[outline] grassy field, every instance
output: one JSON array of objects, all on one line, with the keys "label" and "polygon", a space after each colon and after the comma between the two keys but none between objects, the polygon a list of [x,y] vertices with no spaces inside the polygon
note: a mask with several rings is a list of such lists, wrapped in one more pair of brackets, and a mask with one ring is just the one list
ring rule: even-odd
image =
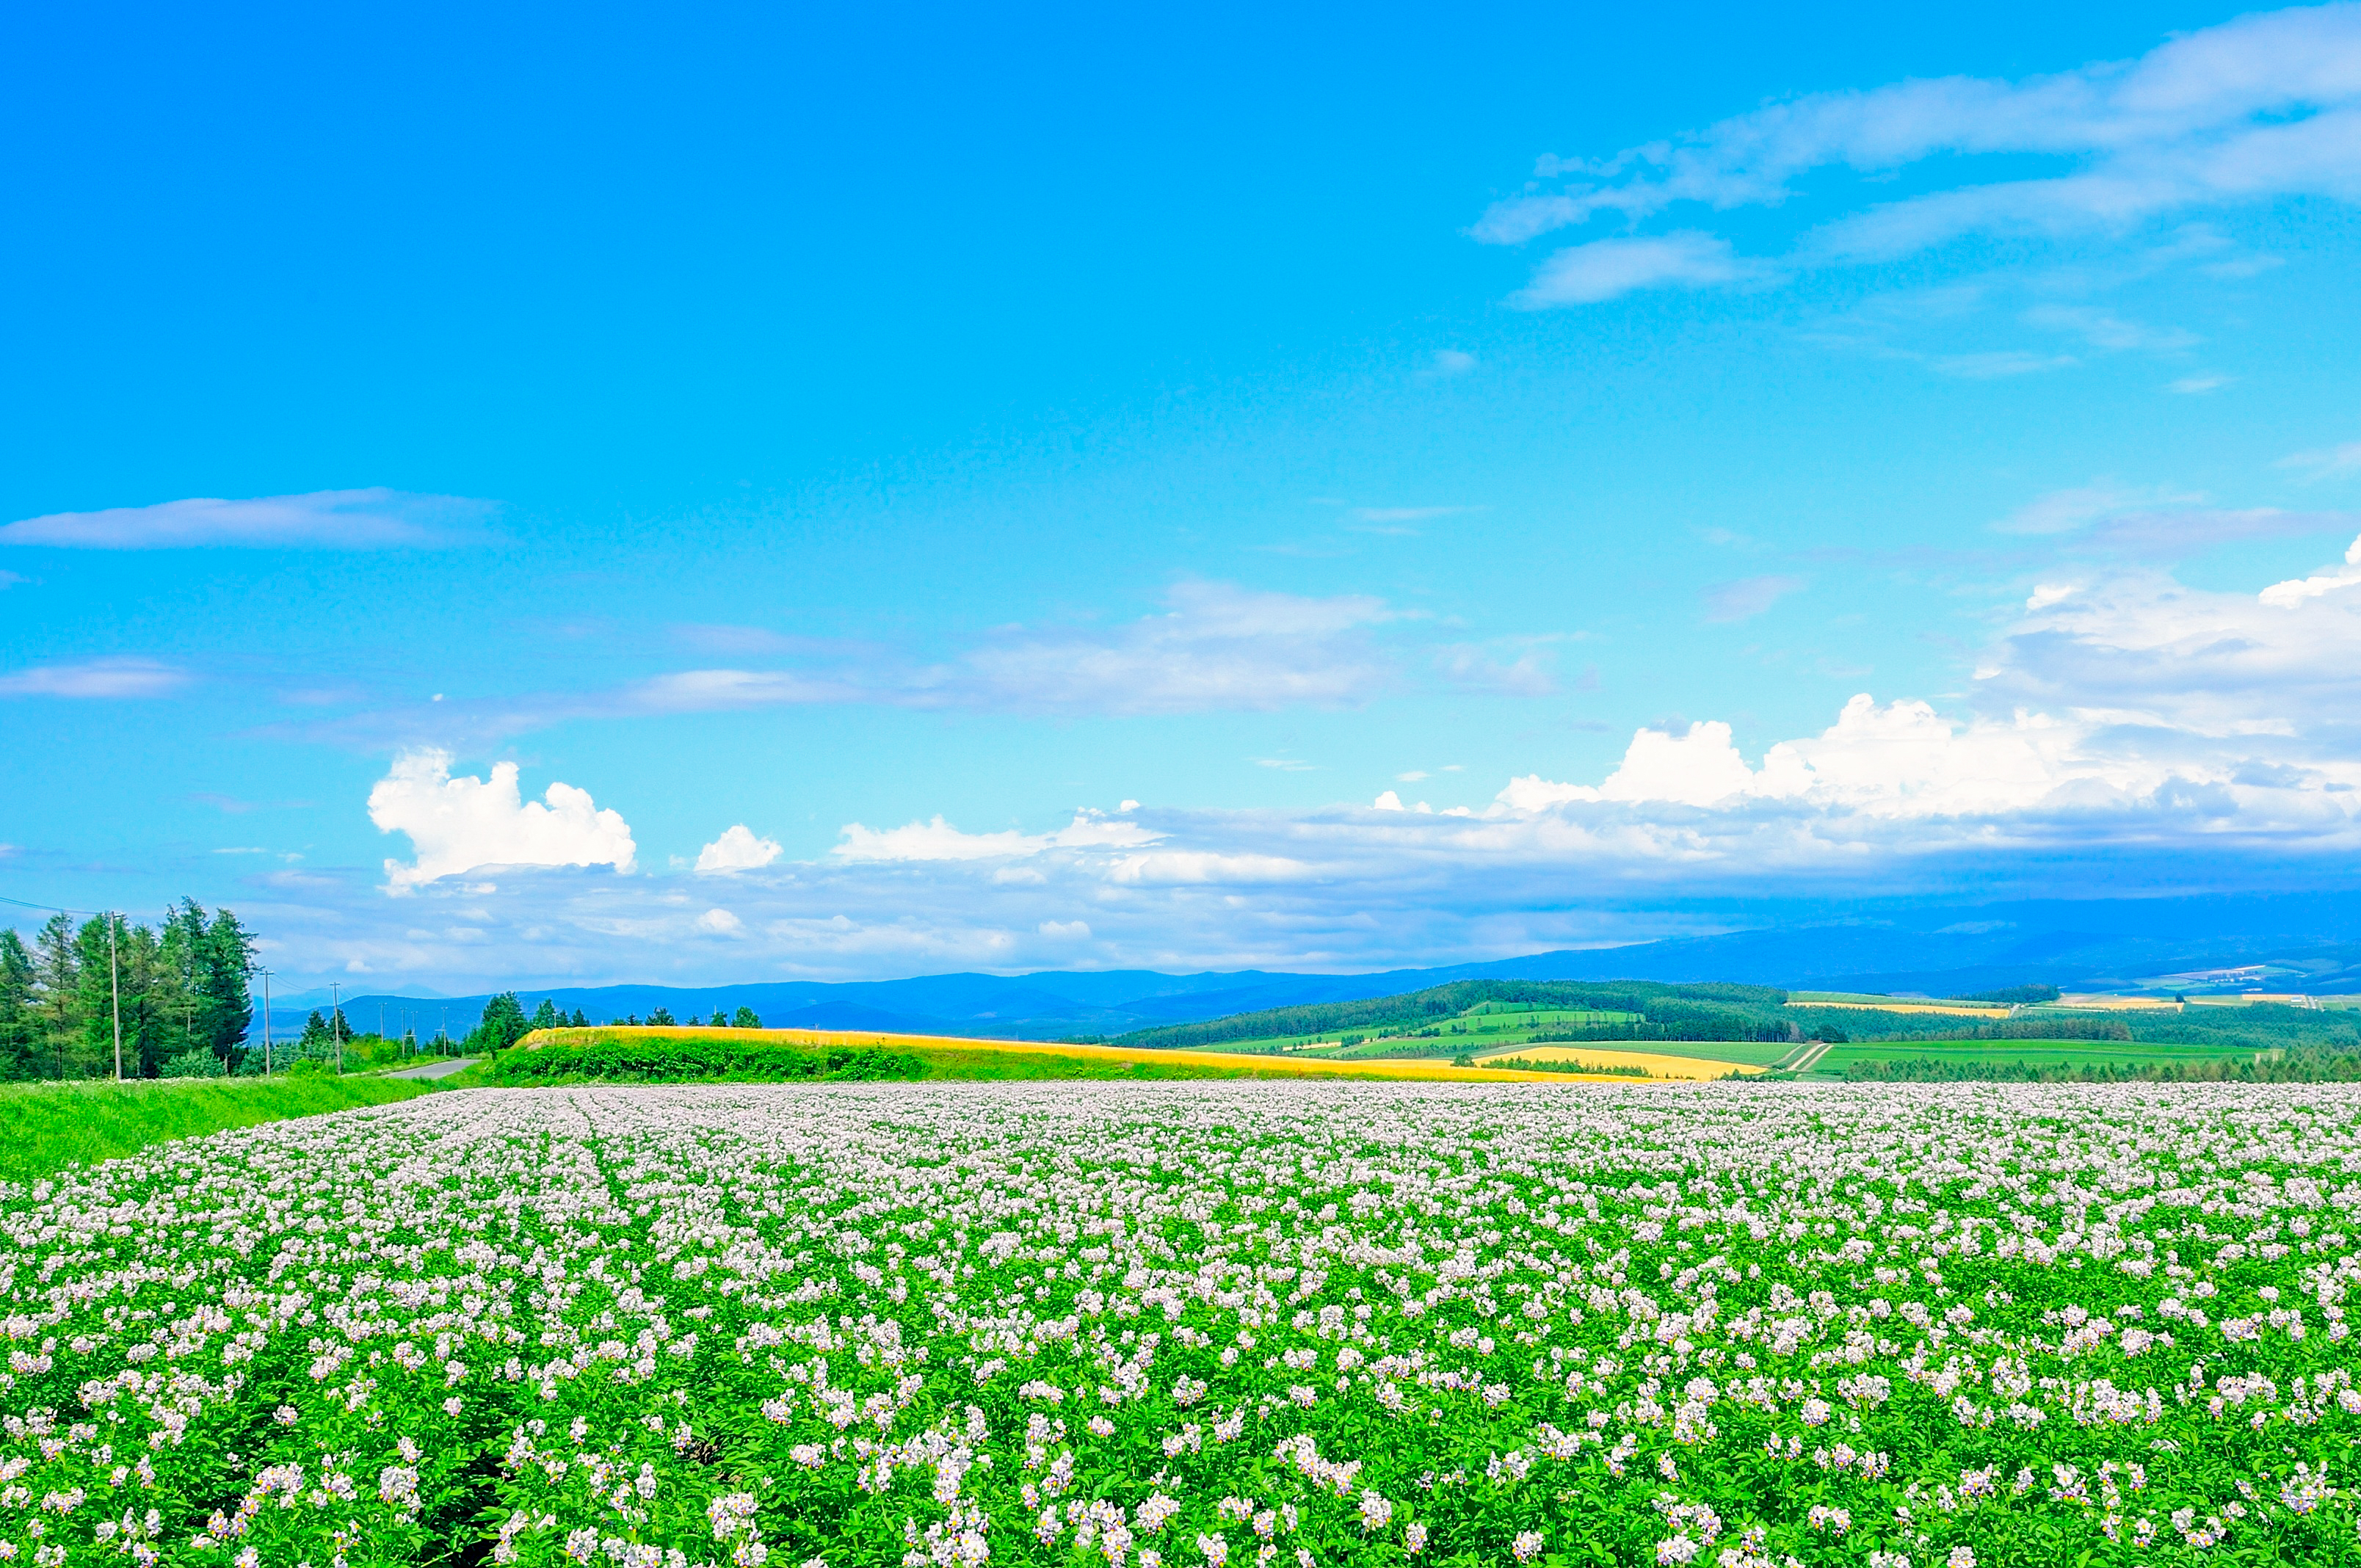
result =
[{"label": "grassy field", "polygon": [[1543,1035],[1640,1023],[1639,1014],[1593,1009],[1524,1007],[1487,1003],[1458,1016],[1415,1030],[1332,1030],[1317,1033],[1270,1036],[1223,1042],[1220,1054],[1283,1055],[1323,1052],[1337,1059],[1445,1058],[1464,1053],[1484,1056]]},{"label": "grassy field", "polygon": [[0,1179],[30,1180],[71,1165],[100,1161],[164,1140],[410,1099],[441,1087],[429,1081],[324,1076],[115,1082],[17,1083],[0,1085]]},{"label": "grassy field", "polygon": [[1839,1076],[1850,1066],[1909,1059],[1996,1067],[2020,1063],[2036,1068],[2143,1068],[2167,1065],[2254,1060],[2257,1052],[2210,1045],[2185,1045],[2140,1041],[2011,1039],[1964,1041],[1898,1040],[1858,1042],[1833,1046],[1813,1066],[1814,1074]]}]

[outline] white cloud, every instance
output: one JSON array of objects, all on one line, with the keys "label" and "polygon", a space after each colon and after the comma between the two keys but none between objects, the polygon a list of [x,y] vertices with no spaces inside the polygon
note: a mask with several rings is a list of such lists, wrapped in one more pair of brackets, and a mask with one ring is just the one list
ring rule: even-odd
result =
[{"label": "white cloud", "polygon": [[1697,231],[1682,231],[1659,236],[1606,238],[1563,249],[1543,262],[1526,287],[1511,297],[1511,303],[1529,309],[1604,302],[1635,291],[1664,288],[1697,289],[1761,275],[1761,265],[1734,256],[1727,241]]},{"label": "white cloud", "polygon": [[[1820,226],[1798,246],[1796,264],[1900,258],[1968,234],[2110,234],[2181,211],[2300,196],[2361,201],[2361,6],[2334,5],[2250,16],[2173,38],[2135,61],[2095,61],[2072,71],[2015,81],[1950,77],[1806,96],[1732,117],[1668,142],[1633,147],[1605,159],[1544,159],[1541,173],[1571,180],[1564,192],[1539,192],[1495,205],[1472,230],[1485,243],[1519,244],[1606,212],[1638,221],[1686,203],[1719,209],[1787,202],[1804,177],[1827,169],[1882,177],[1935,159],[1949,159],[1947,187],[1883,203]],[[1518,303],[1584,302],[1621,291],[1610,276],[1549,294],[1546,282],[1576,247],[1545,263]],[[1981,178],[1977,155],[2050,159],[2054,169],[2023,177]],[[1678,240],[1687,254],[1710,258],[1710,236],[1681,234],[1599,243],[1632,247]],[[2105,347],[2129,346],[2114,325],[2093,319],[2085,334]]]},{"label": "white cloud", "polygon": [[626,689],[615,707],[626,712],[653,714],[688,713],[852,700],[866,695],[859,686],[841,680],[812,678],[794,672],[753,672],[727,669],[701,669],[669,674],[642,681]]},{"label": "white cloud", "polygon": [[560,783],[551,783],[542,802],[522,801],[515,762],[495,763],[489,779],[450,776],[453,757],[446,751],[425,748],[401,753],[368,796],[368,816],[381,832],[401,831],[412,839],[415,863],[383,862],[390,891],[401,892],[481,866],[610,866],[626,872],[633,868],[636,850],[628,827],[619,812],[596,807],[589,792]]},{"label": "white cloud", "polygon": [[152,660],[137,658],[104,658],[76,663],[37,666],[0,675],[0,696],[45,696],[74,698],[126,699],[155,697],[168,695],[189,684],[190,677],[185,672]]},{"label": "white cloud", "polygon": [[[1395,791],[1317,809],[1081,813],[1060,831],[964,833],[939,817],[882,831],[850,824],[835,854],[728,885],[734,940],[708,941],[711,885],[677,878],[587,878],[524,868],[488,883],[450,871],[508,851],[422,850],[404,914],[346,903],[347,883],[327,875],[256,883],[279,903],[274,920],[317,973],[360,960],[377,974],[501,984],[518,972],[715,982],[752,971],[844,977],[1065,966],[1087,939],[1091,962],[1111,967],[1365,970],[1630,939],[1715,925],[1730,897],[1868,898],[2014,887],[2045,897],[2114,885],[2150,894],[2223,884],[2285,890],[2340,884],[2361,839],[2361,558],[2233,593],[2191,587],[2165,572],[2093,562],[2037,589],[1986,649],[1967,695],[1934,698],[1861,693],[1806,732],[1754,740],[1718,718],[1638,729],[1615,760],[1577,773],[1532,769],[1510,781],[1480,816],[1415,809]],[[434,756],[394,795],[437,807],[450,764]],[[522,815],[511,773],[497,817]]]},{"label": "white cloud", "polygon": [[2202,395],[2218,389],[2232,383],[2235,378],[2212,373],[2202,373],[2177,378],[2167,384],[2167,389],[2178,395]]},{"label": "white cloud", "polygon": [[1193,581],[1176,586],[1167,596],[1168,611],[1111,629],[1075,627],[1003,630],[947,664],[924,668],[840,664],[817,672],[706,669],[679,672],[640,683],[611,698],[587,705],[579,698],[548,705],[553,712],[590,708],[622,714],[686,712],[816,703],[873,702],[901,707],[1134,715],[1355,704],[1376,696],[1397,679],[1396,661],[1369,641],[1367,630],[1397,618],[1381,600],[1363,596],[1316,598]]},{"label": "white cloud", "polygon": [[744,926],[740,917],[725,908],[714,907],[708,910],[694,922],[695,928],[701,933],[717,936],[735,937],[743,935]]},{"label": "white cloud", "polygon": [[2326,478],[2361,472],[2361,442],[2347,442],[2332,448],[2298,452],[2279,460],[2278,466],[2304,470],[2311,478]]},{"label": "white cloud", "polygon": [[971,652],[946,686],[993,707],[1037,710],[1078,710],[1118,714],[1166,714],[1209,709],[1268,709],[1301,704],[1333,706],[1363,702],[1393,682],[1393,668],[1367,641],[1364,630],[1394,618],[1382,601],[1361,595],[1318,598],[1246,590],[1224,584],[1191,582],[1172,588],[1167,614],[1142,619],[1110,634],[1074,630],[1012,633]]},{"label": "white cloud", "polygon": [[2238,738],[2270,733],[2312,737],[2313,761],[2333,762],[2352,743],[2361,659],[2361,596],[2342,591],[2361,583],[2361,540],[2343,565],[2249,594],[2193,589],[2161,573],[2136,569],[2105,574],[2036,607],[1999,638],[1979,676],[1990,701],[2004,701],[2143,726],[2186,742],[2224,743],[2224,757],[2236,752]]},{"label": "white cloud", "polygon": [[1462,350],[1441,349],[1434,352],[1428,367],[1419,373],[1420,378],[1431,380],[1457,378],[1474,371],[1479,366],[1477,356]]},{"label": "white cloud", "polygon": [[773,839],[758,837],[743,825],[735,825],[725,830],[717,839],[702,847],[694,867],[699,873],[726,873],[759,869],[769,865],[782,854],[782,846]]},{"label": "white cloud", "polygon": [[1997,532],[2018,534],[2047,535],[2073,532],[2101,519],[2135,510],[2195,504],[2205,500],[2202,494],[2178,492],[2167,487],[2128,487],[2103,477],[2084,486],[2061,488],[2046,493],[1993,525]]},{"label": "white cloud", "polygon": [[2143,351],[2167,353],[2191,348],[2202,340],[2183,329],[2153,327],[2125,319],[2096,307],[2050,304],[2026,310],[2023,317],[2026,323],[2078,335],[2092,348],[2107,351]]},{"label": "white cloud", "polygon": [[845,826],[831,853],[841,861],[970,861],[1024,858],[1049,850],[1128,848],[1156,842],[1162,835],[1140,825],[1084,808],[1065,828],[1050,834],[1027,835],[1014,829],[987,833],[966,833],[947,823],[941,816],[892,829],[875,830],[856,822]]},{"label": "white cloud", "polygon": [[2081,363],[2075,356],[2061,355],[2040,355],[2020,350],[2003,350],[1938,356],[1927,362],[1937,373],[1960,379],[1978,380],[1999,379],[2075,367]]},{"label": "white cloud", "polygon": [[1200,851],[1158,851],[1127,856],[1116,861],[1106,872],[1109,881],[1120,883],[1247,883],[1297,881],[1312,874],[1312,868],[1297,859],[1265,854]]},{"label": "white cloud", "polygon": [[1459,644],[1438,647],[1433,655],[1433,666],[1455,687],[1523,696],[1547,696],[1556,690],[1556,680],[1543,652],[1528,646],[1515,651],[1515,657],[1503,660],[1479,645]]},{"label": "white cloud", "polygon": [[2284,609],[2299,608],[2307,600],[2319,598],[2361,583],[2361,538],[2357,538],[2346,552],[2343,567],[2295,580],[2283,581],[2263,590],[2259,597],[2261,604]]},{"label": "white cloud", "polygon": [[1717,622],[1732,622],[1750,619],[1767,611],[1780,599],[1809,586],[1805,579],[1790,576],[1766,575],[1719,585],[1708,589],[1704,596],[1708,620]]},{"label": "white cloud", "polygon": [[1992,525],[1996,532],[2036,536],[2081,535],[2088,543],[2108,550],[2165,559],[2236,541],[2344,531],[2361,522],[2354,514],[2330,511],[2297,512],[2273,508],[2223,509],[2204,506],[2205,496],[2165,487],[2126,487],[2106,477],[2085,485],[2048,492]]},{"label": "white cloud", "polygon": [[381,487],[245,499],[188,499],[147,506],[46,515],[0,525],[0,544],[121,550],[220,546],[367,549],[441,543],[482,525],[497,510],[497,503],[456,497],[404,493]]}]

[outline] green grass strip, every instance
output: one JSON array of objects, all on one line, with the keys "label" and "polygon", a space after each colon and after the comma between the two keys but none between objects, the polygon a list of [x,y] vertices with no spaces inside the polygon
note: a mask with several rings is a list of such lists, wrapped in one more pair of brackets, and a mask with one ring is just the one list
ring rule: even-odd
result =
[{"label": "green grass strip", "polygon": [[268,1078],[115,1082],[102,1080],[0,1085],[0,1179],[31,1180],[66,1168],[123,1156],[159,1142],[281,1120],[402,1101],[438,1090],[436,1082],[379,1078],[310,1076]]}]

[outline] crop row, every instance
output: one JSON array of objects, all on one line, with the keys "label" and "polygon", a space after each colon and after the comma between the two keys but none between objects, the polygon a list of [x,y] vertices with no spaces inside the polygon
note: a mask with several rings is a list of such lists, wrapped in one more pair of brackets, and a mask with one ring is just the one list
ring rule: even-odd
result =
[{"label": "crop row", "polygon": [[634,1568],[1100,1563],[1115,1568],[1548,1563],[1971,1565],[2350,1560],[2357,1546],[2347,1458],[2361,1420],[2345,1304],[2356,1277],[2361,1096],[2345,1089],[1296,1085],[843,1085],[482,1091],[190,1142],[0,1199],[0,1294],[11,1351],[0,1403],[0,1560],[349,1567],[440,1561]]}]

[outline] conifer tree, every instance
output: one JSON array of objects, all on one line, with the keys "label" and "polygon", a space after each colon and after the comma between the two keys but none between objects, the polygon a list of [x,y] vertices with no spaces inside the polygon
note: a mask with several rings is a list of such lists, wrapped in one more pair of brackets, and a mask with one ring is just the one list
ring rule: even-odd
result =
[{"label": "conifer tree", "polygon": [[38,1027],[35,1011],[35,963],[16,928],[0,927],[0,1075],[11,1079],[31,1078],[38,1073]]},{"label": "conifer tree", "polygon": [[34,1013],[40,1031],[39,1050],[43,1076],[68,1077],[67,1058],[80,1030],[80,959],[71,917],[60,913],[45,922],[37,937],[35,950]]}]

